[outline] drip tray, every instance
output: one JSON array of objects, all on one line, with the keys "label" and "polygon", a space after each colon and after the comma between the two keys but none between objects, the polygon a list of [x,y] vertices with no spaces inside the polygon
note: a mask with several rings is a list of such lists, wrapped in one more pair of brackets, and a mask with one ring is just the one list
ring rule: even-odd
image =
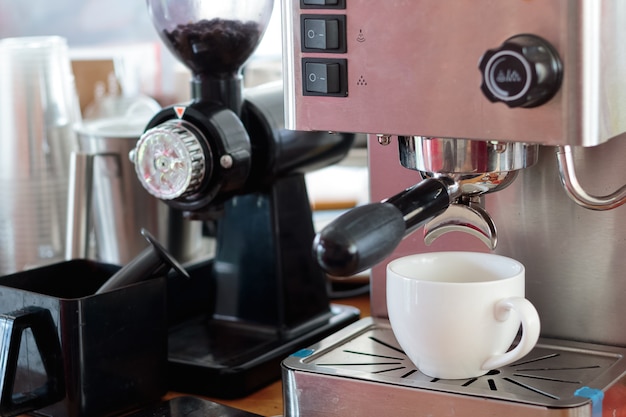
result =
[{"label": "drip tray", "polygon": [[578,407],[589,402],[588,398],[576,396],[575,392],[584,386],[603,391],[626,375],[626,349],[616,347],[541,338],[534,349],[522,360],[477,378],[462,380],[452,380],[434,379],[421,373],[404,354],[394,336],[388,321],[369,317],[359,321],[313,346],[289,357],[283,363],[286,372],[305,372],[309,375],[316,374],[359,381],[379,383],[392,387],[397,386],[514,402],[551,408],[561,408]]}]

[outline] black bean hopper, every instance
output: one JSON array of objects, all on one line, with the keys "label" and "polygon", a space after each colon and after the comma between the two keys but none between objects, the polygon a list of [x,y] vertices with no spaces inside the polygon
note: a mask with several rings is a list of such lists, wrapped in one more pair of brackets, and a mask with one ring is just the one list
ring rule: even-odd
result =
[{"label": "black bean hopper", "polygon": [[298,132],[284,129],[284,96],[281,82],[243,90],[243,68],[262,38],[273,8],[273,0],[148,0],[149,14],[162,40],[176,58],[192,71],[191,101],[166,107],[153,117],[131,154],[139,180],[148,191],[193,221],[204,222],[206,234],[215,238],[215,253],[209,260],[186,266],[192,280],[172,282],[168,289],[169,324],[169,376],[171,390],[227,398],[243,396],[280,377],[280,361],[294,351],[356,320],[359,313],[356,309],[330,304],[325,274],[313,259],[310,247],[315,233],[303,173],[340,161],[352,146],[353,134],[333,134],[326,132]]}]

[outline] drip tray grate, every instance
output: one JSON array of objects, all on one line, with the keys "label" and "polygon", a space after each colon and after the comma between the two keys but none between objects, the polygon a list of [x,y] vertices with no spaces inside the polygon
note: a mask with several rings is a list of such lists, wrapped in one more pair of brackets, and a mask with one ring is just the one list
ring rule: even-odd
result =
[{"label": "drip tray grate", "polygon": [[361,320],[322,341],[308,349],[286,359],[284,363],[285,367],[293,371],[303,371],[372,382],[496,399],[549,407],[575,407],[589,402],[587,398],[575,396],[576,391],[584,387],[604,390],[626,375],[626,349],[617,347],[549,339],[541,339],[535,348],[522,360],[479,377],[463,380],[432,379],[418,371],[399,346],[387,321],[369,317]]}]

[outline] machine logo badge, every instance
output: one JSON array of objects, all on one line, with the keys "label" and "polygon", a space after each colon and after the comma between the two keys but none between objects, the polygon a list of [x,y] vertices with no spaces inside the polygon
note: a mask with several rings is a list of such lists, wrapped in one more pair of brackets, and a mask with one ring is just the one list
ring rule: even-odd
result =
[{"label": "machine logo badge", "polygon": [[500,71],[497,76],[496,81],[500,83],[511,82],[520,82],[522,81],[522,77],[520,75],[517,71],[508,69],[505,74],[505,72],[504,71]]}]

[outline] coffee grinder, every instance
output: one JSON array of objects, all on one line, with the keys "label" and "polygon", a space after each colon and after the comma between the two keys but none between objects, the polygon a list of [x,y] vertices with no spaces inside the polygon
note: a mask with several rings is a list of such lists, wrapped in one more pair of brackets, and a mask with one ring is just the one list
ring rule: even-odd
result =
[{"label": "coffee grinder", "polygon": [[348,153],[354,138],[353,134],[335,134],[284,130],[283,83],[266,85],[243,91],[242,68],[257,46],[265,30],[273,8],[273,0],[147,0],[149,13],[162,41],[176,57],[192,71],[192,101],[165,108],[153,117],[131,154],[139,180],[150,193],[193,220],[204,222],[209,234],[215,237],[215,256],[207,262],[187,266],[191,280],[171,282],[168,295],[171,325],[169,339],[169,376],[172,390],[224,398],[243,396],[280,377],[280,362],[285,356],[358,319],[358,309],[329,304],[326,275],[314,261],[310,249],[314,234],[311,209],[304,180],[304,173],[339,161]]},{"label": "coffee grinder", "polygon": [[[620,0],[531,2],[519,1],[284,0],[283,9],[286,89],[288,94],[288,127],[299,130],[368,132],[371,204],[358,207],[337,218],[316,236],[314,248],[319,263],[332,274],[347,275],[371,267],[371,317],[365,318],[283,361],[285,415],[290,417],[367,416],[585,416],[624,415],[626,400],[626,338],[622,327],[625,315],[626,223],[623,155],[626,150],[626,84],[621,74],[626,70],[625,28],[626,7]],[[424,376],[399,348],[387,319],[385,265],[392,259],[412,253],[449,250],[493,251],[520,260],[526,267],[526,295],[538,309],[542,325],[541,340],[526,358],[476,379],[442,380]],[[317,82],[321,74],[336,81],[331,85]]]}]

